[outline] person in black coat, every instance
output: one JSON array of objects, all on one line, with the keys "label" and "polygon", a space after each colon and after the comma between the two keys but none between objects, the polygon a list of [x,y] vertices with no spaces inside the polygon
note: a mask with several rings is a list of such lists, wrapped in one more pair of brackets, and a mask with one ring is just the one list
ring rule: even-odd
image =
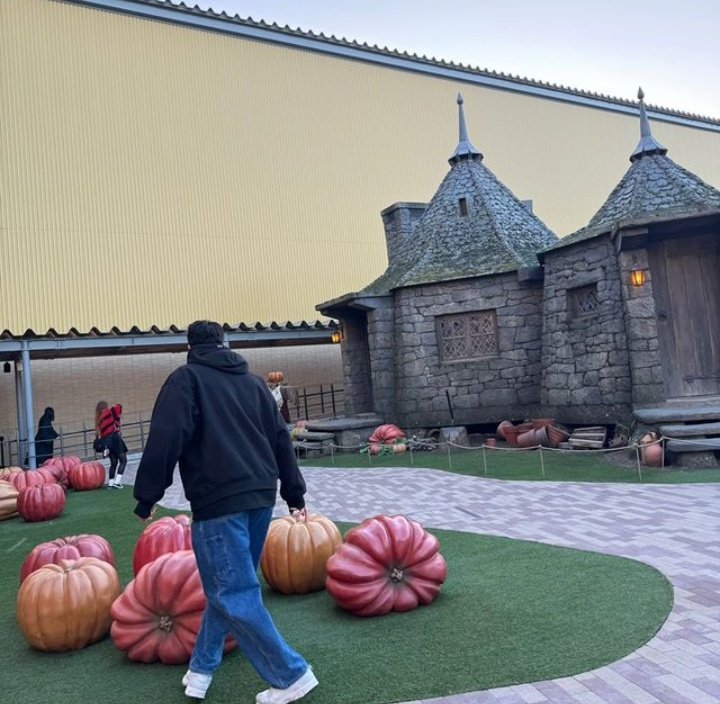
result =
[{"label": "person in black coat", "polygon": [[35,438],[36,461],[38,466],[53,456],[54,446],[54,441],[59,435],[55,430],[52,425],[55,418],[54,409],[51,407],[46,407],[44,413],[38,423],[38,429]]}]

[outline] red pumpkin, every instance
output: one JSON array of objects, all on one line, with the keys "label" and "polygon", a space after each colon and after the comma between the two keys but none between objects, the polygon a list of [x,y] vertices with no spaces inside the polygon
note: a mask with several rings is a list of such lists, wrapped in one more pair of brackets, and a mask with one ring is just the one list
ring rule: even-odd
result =
[{"label": "red pumpkin", "polygon": [[19,492],[17,503],[18,514],[27,522],[37,522],[49,520],[57,517],[63,512],[65,505],[65,492],[58,483],[50,483],[36,486],[26,487]]},{"label": "red pumpkin", "polygon": [[133,566],[134,574],[137,575],[141,568],[161,555],[166,553],[192,549],[191,534],[191,520],[189,516],[181,514],[173,517],[163,517],[147,526],[136,543],[133,555]]},{"label": "red pumpkin", "polygon": [[102,463],[95,461],[90,461],[71,467],[68,471],[68,479],[71,487],[77,491],[93,490],[102,487],[105,482],[105,468]]},{"label": "red pumpkin", "polygon": [[62,462],[58,462],[57,459],[50,459],[42,465],[42,468],[50,472],[58,484],[62,487],[64,491],[67,491],[69,487],[69,481],[67,475],[67,471]]},{"label": "red pumpkin", "polygon": [[18,623],[25,637],[34,648],[44,651],[58,652],[80,649],[102,638],[107,632],[111,621],[110,606],[120,593],[119,578],[114,567],[103,561],[88,557],[83,557],[76,560],[62,560],[59,565],[47,564],[36,571],[21,585],[17,600],[17,615]]},{"label": "red pumpkin", "polygon": [[377,427],[369,439],[369,443],[385,443],[390,444],[399,439],[404,439],[406,436],[404,432],[395,425],[391,424],[384,424]]},{"label": "red pumpkin", "polygon": [[[112,617],[111,636],[116,647],[125,652],[130,660],[148,663],[159,661],[169,665],[185,663],[189,661],[197,636],[206,602],[194,554],[188,549],[162,555],[144,566],[112,606]],[[237,646],[234,641],[228,640],[225,645],[226,652]]]},{"label": "red pumpkin", "polygon": [[340,607],[360,616],[378,616],[394,611],[403,612],[431,603],[437,596],[447,576],[447,565],[439,550],[439,541],[418,523],[403,516],[379,516],[366,520],[348,532],[343,543],[328,560],[326,588]]},{"label": "red pumpkin", "polygon": [[48,483],[57,483],[55,478],[49,470],[45,469],[29,470],[9,475],[8,479],[15,487],[19,491],[31,486],[36,486]]},{"label": "red pumpkin", "polygon": [[43,467],[59,466],[67,472],[69,469],[82,463],[81,459],[76,456],[63,456],[61,457],[54,457],[47,460],[43,463]]},{"label": "red pumpkin", "polygon": [[20,583],[24,581],[28,575],[47,564],[59,564],[62,559],[76,560],[82,557],[94,557],[115,566],[115,559],[112,548],[106,539],[98,535],[88,534],[83,534],[75,536],[68,536],[51,541],[38,544],[28,555],[23,563],[20,573]]}]

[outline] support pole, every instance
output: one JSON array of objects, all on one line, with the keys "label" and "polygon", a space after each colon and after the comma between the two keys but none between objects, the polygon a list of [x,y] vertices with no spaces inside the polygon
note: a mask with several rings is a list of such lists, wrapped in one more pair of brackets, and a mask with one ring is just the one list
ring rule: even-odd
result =
[{"label": "support pole", "polygon": [[36,469],[37,465],[36,458],[36,450],[33,432],[34,427],[32,385],[31,368],[29,346],[27,341],[22,341],[22,371],[25,406],[25,412],[27,431],[28,457],[28,464],[30,469]]},{"label": "support pole", "polygon": [[[15,378],[16,405],[18,429],[17,442],[16,448],[17,452],[16,464],[21,467],[24,463],[25,457],[27,453],[27,440],[28,434],[26,425],[25,406],[22,384],[22,376],[19,363],[16,359],[14,364]],[[12,453],[10,453],[9,461],[12,465]]]}]

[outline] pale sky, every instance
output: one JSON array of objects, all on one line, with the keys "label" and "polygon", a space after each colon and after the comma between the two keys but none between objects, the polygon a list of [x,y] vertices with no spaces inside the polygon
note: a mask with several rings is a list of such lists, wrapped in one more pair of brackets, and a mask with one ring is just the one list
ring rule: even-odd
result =
[{"label": "pale sky", "polygon": [[720,119],[720,0],[368,0],[361,2],[334,0],[185,0],[189,4],[299,28],[465,63],[478,67],[634,100],[640,84],[644,89],[647,103]]}]

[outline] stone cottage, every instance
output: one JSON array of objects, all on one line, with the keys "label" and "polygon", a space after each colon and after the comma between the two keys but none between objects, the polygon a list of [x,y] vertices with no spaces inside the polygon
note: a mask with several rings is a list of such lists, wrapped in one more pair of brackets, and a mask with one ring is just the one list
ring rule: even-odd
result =
[{"label": "stone cottage", "polygon": [[548,415],[570,424],[628,422],[633,412],[643,423],[720,421],[720,192],[673,162],[652,134],[640,93],[641,139],[630,157],[630,168],[586,227],[560,240],[483,164],[483,156],[468,139],[462,101],[459,95],[459,145],[449,160],[450,170],[429,203],[397,203],[382,211],[389,265],[383,275],[360,291],[317,305],[321,313],[341,320],[346,406],[352,413],[374,412],[407,428],[480,424]]}]

